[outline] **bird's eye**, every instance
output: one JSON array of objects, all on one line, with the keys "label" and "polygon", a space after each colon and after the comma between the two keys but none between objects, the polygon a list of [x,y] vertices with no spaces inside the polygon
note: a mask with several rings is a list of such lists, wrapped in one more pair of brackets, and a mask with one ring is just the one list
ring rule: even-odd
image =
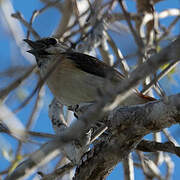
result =
[{"label": "bird's eye", "polygon": [[49,38],[47,43],[51,45],[53,45],[57,44],[57,40],[54,38]]}]

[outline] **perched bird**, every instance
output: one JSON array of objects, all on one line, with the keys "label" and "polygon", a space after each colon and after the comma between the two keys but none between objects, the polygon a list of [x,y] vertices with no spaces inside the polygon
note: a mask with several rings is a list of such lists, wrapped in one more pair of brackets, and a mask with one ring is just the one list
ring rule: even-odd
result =
[{"label": "perched bird", "polygon": [[[97,101],[98,92],[98,88],[103,89],[106,83],[110,84],[112,88],[116,88],[117,85],[124,77],[120,72],[94,57],[81,53],[70,50],[68,46],[58,40],[58,39],[49,37],[51,38],[44,38],[36,41],[32,41],[27,39],[24,40],[32,49],[28,51],[30,53],[34,55],[42,77],[52,68],[54,63],[58,62],[49,76],[47,80],[47,84],[49,88],[55,97],[63,104],[67,106],[71,106],[83,103],[91,103]],[[154,100],[150,97],[146,97],[139,93],[135,90],[132,90],[135,92],[126,99],[120,104],[124,105],[128,105],[139,104],[147,102],[150,100]]]}]

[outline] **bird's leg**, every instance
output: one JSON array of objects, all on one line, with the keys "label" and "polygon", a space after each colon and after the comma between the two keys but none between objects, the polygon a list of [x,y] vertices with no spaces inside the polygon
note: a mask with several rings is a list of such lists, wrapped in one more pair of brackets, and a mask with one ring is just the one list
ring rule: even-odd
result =
[{"label": "bird's leg", "polygon": [[68,110],[73,111],[74,112],[74,116],[78,119],[78,115],[76,113],[79,107],[79,105],[77,104],[75,105],[68,106]]},{"label": "bird's leg", "polygon": [[68,106],[68,110],[73,111],[74,112],[74,116],[78,119],[78,117],[82,115],[83,113],[87,111],[90,106],[94,104],[92,103],[83,103],[79,104],[70,106]]}]

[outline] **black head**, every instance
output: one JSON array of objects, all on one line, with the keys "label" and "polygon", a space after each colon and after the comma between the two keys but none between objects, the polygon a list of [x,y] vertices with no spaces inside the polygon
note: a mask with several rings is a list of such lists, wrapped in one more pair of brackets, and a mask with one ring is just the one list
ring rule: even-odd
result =
[{"label": "black head", "polygon": [[53,56],[53,55],[57,55],[64,52],[69,49],[69,47],[68,45],[64,43],[59,41],[58,39],[50,37],[51,38],[45,38],[35,41],[34,41],[28,39],[24,39],[24,40],[31,48],[32,49],[26,52],[28,52],[34,55],[36,58],[37,63],[39,66],[43,64],[42,63],[48,60],[50,60],[54,59]]},{"label": "black head", "polygon": [[51,54],[47,51],[46,50],[51,47],[56,45],[58,43],[57,39],[53,38],[45,38],[40,40],[34,41],[28,39],[24,39],[24,40],[32,49],[28,51],[26,51],[36,56],[36,57],[38,56],[42,56],[43,58],[43,55],[49,55]]},{"label": "black head", "polygon": [[49,56],[55,54],[55,49],[57,48],[58,44],[58,40],[54,38],[45,38],[35,41],[33,41],[28,39],[24,39],[24,40],[31,48],[31,50],[26,51],[34,55],[36,58],[37,63],[39,67],[43,64],[42,63],[49,59]]}]

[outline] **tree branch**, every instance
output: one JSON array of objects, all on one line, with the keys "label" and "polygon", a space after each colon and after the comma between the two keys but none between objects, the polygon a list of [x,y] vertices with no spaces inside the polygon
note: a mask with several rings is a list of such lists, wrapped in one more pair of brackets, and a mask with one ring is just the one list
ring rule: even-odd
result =
[{"label": "tree branch", "polygon": [[167,152],[175,154],[179,157],[180,157],[180,147],[175,146],[172,142],[167,142],[161,143],[153,141],[142,140],[137,146],[136,149],[137,149],[144,152],[155,152],[160,151]]},{"label": "tree branch", "polygon": [[[104,179],[108,175],[115,165],[121,161],[132,151],[133,151],[144,136],[150,133],[160,131],[165,128],[180,122],[180,94],[177,94],[160,101],[156,101],[140,105],[118,108],[110,112],[108,116],[104,118],[104,121],[108,127],[112,130],[112,135],[107,142],[107,140],[97,145],[94,149],[89,152],[87,160],[78,168],[76,172],[75,179],[85,179],[83,180],[92,179]],[[172,152],[179,155],[179,148],[175,148],[172,146],[168,145],[169,149],[166,151]],[[88,170],[91,169],[91,171]]]}]

